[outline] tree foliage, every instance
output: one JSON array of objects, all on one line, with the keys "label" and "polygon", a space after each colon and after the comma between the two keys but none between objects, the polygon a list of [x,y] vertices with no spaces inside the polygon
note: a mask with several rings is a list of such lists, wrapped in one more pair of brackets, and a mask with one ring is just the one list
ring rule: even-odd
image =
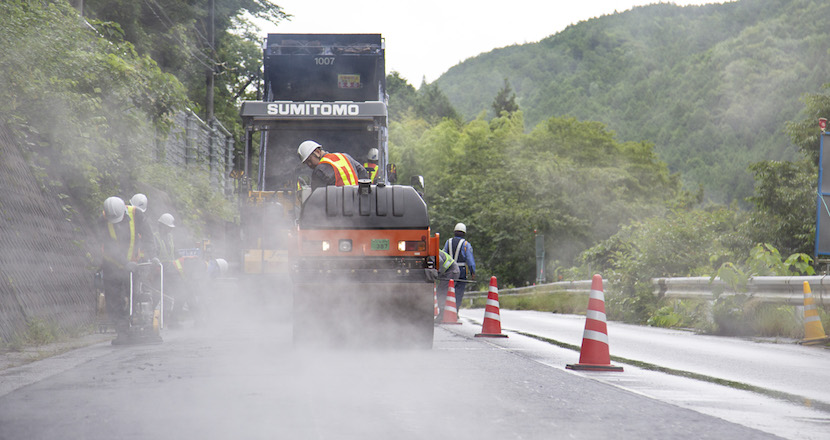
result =
[{"label": "tree foliage", "polygon": [[[88,213],[98,211],[98,203],[107,196],[106,191],[121,187],[134,176],[130,171],[135,164],[147,160],[152,148],[155,128],[164,129],[167,115],[185,104],[184,88],[173,76],[162,72],[151,58],[137,54],[130,42],[103,39],[83,24],[76,11],[62,1],[38,2],[13,1],[0,4],[0,43],[5,49],[0,54],[0,111],[6,124],[13,128],[32,154],[33,164],[44,172],[43,184],[72,194]],[[103,30],[114,36],[119,31],[117,26],[103,26]]]},{"label": "tree foliage", "polygon": [[[509,76],[529,128],[553,116],[565,115],[603,122],[622,141],[648,140],[673,172],[681,173],[686,188],[704,187],[705,199],[728,204],[734,201],[748,209],[744,199],[753,194],[753,177],[747,166],[758,161],[798,159],[782,128],[787,121],[795,120],[801,108],[798,97],[818,90],[830,69],[830,38],[820,17],[830,15],[830,3],[820,0],[755,0],[681,7],[665,2],[580,22],[539,42],[497,49],[467,60],[450,69],[436,81],[460,113],[470,120],[490,107],[491,100]],[[810,139],[816,142],[811,148],[818,150],[815,130]],[[819,116],[814,114],[809,124],[814,127]],[[815,105],[827,108],[826,97]]]},{"label": "tree foliage", "polygon": [[816,226],[816,194],[815,187],[817,176],[816,166],[806,160],[795,162],[764,161],[751,165],[750,170],[755,174],[756,193],[748,199],[756,207],[747,215],[747,220],[742,226],[742,233],[755,243],[768,243],[785,254],[801,253],[812,254],[814,249]]},{"label": "tree foliage", "polygon": [[[79,212],[86,220],[99,214],[102,200],[111,195],[128,196],[139,181],[162,188],[165,184],[147,177],[155,160],[156,135],[167,130],[171,113],[188,105],[185,87],[172,74],[164,72],[149,55],[139,53],[133,44],[122,39],[123,31],[118,23],[86,23],[68,3],[59,0],[35,2],[21,1],[0,2],[0,43],[5,49],[0,52],[0,122],[12,128],[45,191],[61,194],[66,203],[65,210]],[[227,201],[218,201],[210,194],[208,180],[192,173],[180,177],[181,185],[194,190],[172,194],[175,204],[217,207],[215,214],[228,218]]]},{"label": "tree foliage", "polygon": [[[206,118],[207,76],[212,73],[214,77],[214,114],[229,130],[241,137],[242,130],[239,125],[238,106],[240,98],[253,98],[261,75],[262,51],[256,34],[257,30],[249,19],[253,17],[278,22],[288,17],[279,6],[268,0],[219,0],[194,2],[185,0],[84,0],[84,14],[102,23],[113,23],[123,30],[123,39],[133,44],[137,52],[155,60],[162,71],[175,75],[186,88],[191,108]],[[214,5],[213,21],[210,12],[210,4]]]},{"label": "tree foliage", "polygon": [[551,118],[525,134],[522,111],[515,111],[487,121],[483,115],[465,124],[446,118],[434,125],[411,115],[400,121],[393,121],[390,131],[391,160],[400,162],[399,173],[405,182],[413,174],[423,174],[427,183],[427,197],[433,229],[449,238],[454,223],[463,222],[468,225],[468,236],[476,250],[476,259],[482,273],[497,275],[504,285],[522,285],[535,278],[534,231],[545,234],[547,254],[562,265],[567,265],[592,243],[609,237],[628,221],[662,213],[670,202],[680,195],[678,177],[670,174],[666,165],[658,160],[650,143],[621,143],[599,123],[578,121],[572,118]]},{"label": "tree foliage", "polygon": [[504,112],[511,113],[516,111],[520,108],[516,102],[516,93],[513,91],[507,78],[504,78],[504,85],[496,95],[491,106],[495,115],[500,116]]}]

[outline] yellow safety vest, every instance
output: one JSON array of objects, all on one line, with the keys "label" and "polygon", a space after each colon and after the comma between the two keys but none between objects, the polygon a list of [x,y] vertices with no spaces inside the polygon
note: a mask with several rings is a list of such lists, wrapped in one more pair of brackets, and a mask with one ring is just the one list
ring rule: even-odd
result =
[{"label": "yellow safety vest", "polygon": [[[136,207],[132,206],[127,206],[127,213],[130,218],[129,227],[130,225],[130,241],[126,257],[128,261],[138,261],[140,255],[136,251],[136,228],[134,211]],[[108,228],[110,236],[113,240],[118,240],[112,223],[108,223]]]},{"label": "yellow safety vest", "polygon": [[185,257],[181,257],[178,259],[174,260],[174,265],[177,270],[181,276],[185,275],[183,266],[181,260]]},{"label": "yellow safety vest", "polygon": [[366,169],[369,174],[369,177],[374,184],[378,171],[378,164],[368,162],[364,164],[364,168]]}]

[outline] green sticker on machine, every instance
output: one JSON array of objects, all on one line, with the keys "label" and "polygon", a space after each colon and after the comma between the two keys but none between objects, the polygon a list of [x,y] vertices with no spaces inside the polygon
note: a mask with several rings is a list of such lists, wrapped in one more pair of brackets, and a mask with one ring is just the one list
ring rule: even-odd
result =
[{"label": "green sticker on machine", "polygon": [[389,239],[372,239],[371,242],[371,250],[389,250]]}]

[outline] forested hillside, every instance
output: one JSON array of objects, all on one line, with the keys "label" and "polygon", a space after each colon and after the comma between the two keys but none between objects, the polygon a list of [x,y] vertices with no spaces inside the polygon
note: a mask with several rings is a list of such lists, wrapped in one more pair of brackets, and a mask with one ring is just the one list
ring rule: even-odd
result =
[{"label": "forested hillside", "polygon": [[796,150],[784,132],[785,122],[799,119],[804,94],[818,94],[830,71],[830,34],[826,29],[830,3],[822,0],[744,0],[719,4],[680,7],[670,4],[651,5],[578,23],[537,43],[506,47],[472,58],[450,69],[435,82],[467,120],[490,108],[494,97],[503,86],[505,77],[514,90],[528,129],[554,115],[602,122],[623,141],[653,141],[657,153],[673,172],[680,172],[687,189],[694,190],[701,184],[709,201],[743,203],[753,190],[753,177],[746,167],[763,159],[793,160]]}]

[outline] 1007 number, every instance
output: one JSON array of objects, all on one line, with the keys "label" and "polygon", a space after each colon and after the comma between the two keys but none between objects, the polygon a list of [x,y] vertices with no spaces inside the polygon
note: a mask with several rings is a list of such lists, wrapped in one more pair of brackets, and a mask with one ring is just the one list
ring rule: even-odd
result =
[{"label": "1007 number", "polygon": [[314,60],[316,65],[333,65],[335,61],[335,57],[315,57]]}]

